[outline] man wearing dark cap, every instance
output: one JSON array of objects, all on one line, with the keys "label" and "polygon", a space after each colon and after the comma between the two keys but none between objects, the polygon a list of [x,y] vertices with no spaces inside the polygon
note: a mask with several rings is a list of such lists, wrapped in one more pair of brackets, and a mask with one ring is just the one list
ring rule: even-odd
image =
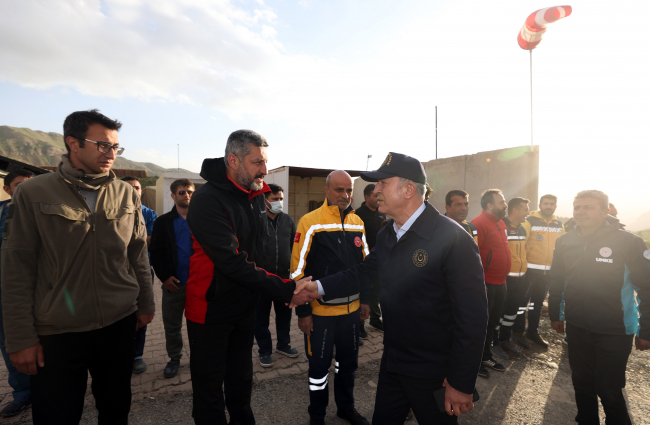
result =
[{"label": "man wearing dark cap", "polygon": [[[481,360],[487,325],[487,303],[479,251],[472,237],[452,220],[442,215],[430,204],[424,201],[426,175],[420,162],[413,157],[390,152],[379,170],[360,174],[364,180],[376,182],[379,211],[392,219],[378,232],[376,245],[362,264],[314,282],[298,285],[297,290],[306,287],[321,294],[324,300],[344,297],[368,288],[377,280],[380,284],[380,302],[383,309],[384,347],[372,425],[403,424],[410,407],[420,424],[455,424],[460,414],[473,409],[472,397]],[[441,412],[434,401],[434,392],[445,387],[445,412]],[[421,328],[427,329],[427,338],[422,338]],[[418,323],[418,329],[414,329],[413,323]]]}]

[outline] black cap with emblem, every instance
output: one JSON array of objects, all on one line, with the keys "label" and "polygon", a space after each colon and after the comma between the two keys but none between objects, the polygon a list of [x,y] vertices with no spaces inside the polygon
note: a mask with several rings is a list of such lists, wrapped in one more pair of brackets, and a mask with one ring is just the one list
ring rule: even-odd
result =
[{"label": "black cap with emblem", "polygon": [[390,152],[382,164],[377,171],[360,173],[360,175],[363,180],[371,182],[376,182],[380,180],[394,177],[398,177],[407,179],[417,183],[426,184],[427,180],[426,174],[423,165],[415,158],[402,154]]}]

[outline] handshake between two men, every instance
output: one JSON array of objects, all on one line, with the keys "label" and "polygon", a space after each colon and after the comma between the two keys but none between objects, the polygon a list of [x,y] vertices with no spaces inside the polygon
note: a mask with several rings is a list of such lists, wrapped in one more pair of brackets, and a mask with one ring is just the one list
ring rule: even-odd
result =
[{"label": "handshake between two men", "polygon": [[294,308],[300,305],[305,304],[317,299],[322,299],[322,296],[318,294],[318,286],[316,281],[312,281],[312,276],[308,276],[303,278],[296,282],[296,287],[294,291],[294,295],[291,300],[291,302],[286,304],[290,308]]}]

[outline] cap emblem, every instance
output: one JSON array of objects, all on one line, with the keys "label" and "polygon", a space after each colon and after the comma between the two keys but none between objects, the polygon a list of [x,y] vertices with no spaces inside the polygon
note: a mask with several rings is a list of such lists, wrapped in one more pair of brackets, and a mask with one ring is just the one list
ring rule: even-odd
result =
[{"label": "cap emblem", "polygon": [[381,166],[382,167],[390,165],[392,158],[392,153],[389,153],[384,161]]}]

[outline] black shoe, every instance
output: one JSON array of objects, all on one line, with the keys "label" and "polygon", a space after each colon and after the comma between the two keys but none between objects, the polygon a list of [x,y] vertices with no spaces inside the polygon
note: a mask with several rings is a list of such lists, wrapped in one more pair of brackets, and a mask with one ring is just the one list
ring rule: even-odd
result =
[{"label": "black shoe", "polygon": [[495,345],[491,347],[491,353],[495,356],[502,359],[509,359],[509,356],[500,345]]},{"label": "black shoe", "polygon": [[349,422],[353,425],[370,425],[370,423],[353,408],[349,410],[337,410],[337,416]]},{"label": "black shoe", "polygon": [[376,322],[370,321],[368,325],[368,327],[371,331],[375,330],[374,331],[384,332],[383,322],[379,321]]},{"label": "black shoe", "polygon": [[526,349],[529,349],[531,346],[529,342],[527,340],[523,332],[512,332],[512,340],[517,344],[521,346]]},{"label": "black shoe", "polygon": [[361,326],[359,334],[360,338],[364,339],[368,339],[368,333],[366,331],[365,327]]},{"label": "black shoe", "polygon": [[505,372],[506,368],[501,364],[497,362],[493,359],[492,358],[487,360],[482,361],[482,364],[485,366],[493,369],[500,372]]},{"label": "black shoe", "polygon": [[544,348],[548,348],[549,346],[548,342],[545,341],[539,334],[540,333],[534,333],[526,332],[525,337],[526,335],[526,338],[532,341],[536,344]]},{"label": "black shoe", "polygon": [[325,425],[325,423],[324,419],[320,419],[310,418],[310,425]]},{"label": "black shoe", "polygon": [[478,376],[488,379],[490,378],[490,373],[487,369],[486,367],[481,364],[478,374]]},{"label": "black shoe", "polygon": [[171,378],[177,375],[180,363],[180,360],[170,360],[167,364],[164,370],[164,377],[167,378]]},{"label": "black shoe", "polygon": [[500,341],[500,346],[505,350],[517,356],[521,356],[522,354],[521,350],[517,347],[517,345],[509,341]]}]

